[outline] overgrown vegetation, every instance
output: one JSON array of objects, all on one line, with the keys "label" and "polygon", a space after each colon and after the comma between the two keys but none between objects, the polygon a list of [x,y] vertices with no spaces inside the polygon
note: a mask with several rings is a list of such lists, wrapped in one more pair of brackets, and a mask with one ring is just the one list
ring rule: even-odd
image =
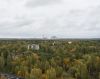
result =
[{"label": "overgrown vegetation", "polygon": [[[98,40],[71,40],[72,44],[71,42],[69,45],[68,40],[64,41],[58,40],[60,41],[54,40],[49,40],[45,41],[41,40],[31,41],[33,40],[27,41],[29,40],[23,41],[19,40],[13,41],[15,40],[9,41],[5,40],[7,41],[0,41],[0,72],[11,73],[15,74],[26,79],[100,79],[100,41]],[[33,49],[28,50],[27,48],[28,44],[39,44],[40,46],[40,50],[31,50]]]}]

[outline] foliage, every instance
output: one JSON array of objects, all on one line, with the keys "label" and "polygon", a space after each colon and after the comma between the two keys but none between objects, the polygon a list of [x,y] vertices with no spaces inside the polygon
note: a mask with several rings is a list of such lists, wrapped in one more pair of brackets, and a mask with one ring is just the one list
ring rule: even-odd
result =
[{"label": "foliage", "polygon": [[[1,40],[0,43],[0,73],[12,73],[18,75],[16,76],[22,77],[26,79],[100,79],[100,40],[71,40],[72,42],[71,44],[67,43],[70,41],[68,40],[9,40],[3,41],[5,40]],[[40,48],[39,50],[31,50],[33,49],[28,50],[27,46],[29,45],[27,44],[39,44]],[[0,79],[4,79],[3,77],[1,78],[0,76]]]}]

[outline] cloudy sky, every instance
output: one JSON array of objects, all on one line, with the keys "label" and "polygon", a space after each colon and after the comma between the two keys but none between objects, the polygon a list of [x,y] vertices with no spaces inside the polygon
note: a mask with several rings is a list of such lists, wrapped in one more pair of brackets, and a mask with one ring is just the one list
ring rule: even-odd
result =
[{"label": "cloudy sky", "polygon": [[0,38],[35,38],[44,36],[49,37],[54,36],[68,38],[100,38],[100,0],[0,0]]}]

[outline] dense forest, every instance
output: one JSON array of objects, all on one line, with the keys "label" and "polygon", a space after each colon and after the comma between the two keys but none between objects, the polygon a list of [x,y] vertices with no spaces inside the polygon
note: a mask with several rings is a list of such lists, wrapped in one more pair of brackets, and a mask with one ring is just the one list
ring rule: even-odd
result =
[{"label": "dense forest", "polygon": [[[1,40],[0,43],[0,73],[7,73],[16,74],[16,75],[25,79],[100,79],[100,40]],[[29,49],[28,50],[28,45],[31,44],[35,44],[39,45],[39,50]],[[4,79],[2,78],[0,78],[0,79]]]}]

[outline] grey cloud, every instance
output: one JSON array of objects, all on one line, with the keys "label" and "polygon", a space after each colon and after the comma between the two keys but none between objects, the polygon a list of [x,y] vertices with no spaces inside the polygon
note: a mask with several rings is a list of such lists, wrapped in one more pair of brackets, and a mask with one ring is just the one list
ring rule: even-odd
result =
[{"label": "grey cloud", "polygon": [[[21,3],[19,7],[20,0],[16,1],[18,0],[12,1],[14,0],[9,0],[12,2],[8,2],[6,7],[4,6],[6,10],[7,10],[5,14],[0,14],[2,17],[0,20],[0,37],[40,37],[43,35],[50,36],[55,35],[59,37],[96,37],[100,37],[100,4],[97,5],[97,0],[91,0],[93,1],[91,4],[90,0],[81,0],[85,3],[87,3],[86,5],[84,4],[81,5],[81,1],[79,0],[77,0],[73,2],[73,0],[25,0],[21,1]],[[60,3],[60,1],[63,3],[59,4],[56,5],[56,3]],[[26,8],[28,7],[33,7],[32,9]],[[27,5],[23,5],[23,1],[25,1],[24,3]],[[15,5],[10,5],[14,2]],[[7,6],[11,6],[9,7],[11,8],[7,7]],[[3,11],[3,9],[0,10],[1,11]],[[0,6],[2,7],[1,4]],[[66,2],[63,2],[64,1]],[[77,3],[78,2],[80,3]],[[76,5],[73,5],[74,4]]]},{"label": "grey cloud", "polygon": [[58,3],[61,1],[59,0],[29,0],[26,4],[26,6],[31,7],[35,7],[47,5],[51,4]]},{"label": "grey cloud", "polygon": [[[29,29],[31,24],[32,26],[33,21],[31,20],[23,20],[19,21],[11,22],[6,23],[8,22],[0,23],[0,31],[1,29],[0,34],[4,33],[2,34],[7,34],[12,33],[9,35],[16,33],[15,36],[18,32],[21,33],[25,30],[23,28],[25,27],[29,27]],[[22,30],[22,31],[21,32],[21,30]]]},{"label": "grey cloud", "polygon": [[90,12],[83,23],[83,27],[87,28],[84,30],[91,31],[100,31],[100,6],[98,6],[96,7],[90,11]]},{"label": "grey cloud", "polygon": [[27,22],[23,21],[25,22],[20,22],[8,23],[2,23],[1,22],[0,27],[4,28],[9,27],[7,28],[12,27],[14,28],[15,26],[15,28],[17,27],[21,27],[26,26],[31,24],[31,22]]},{"label": "grey cloud", "polygon": [[55,34],[59,35],[62,34],[66,35],[65,34],[69,37],[73,36],[74,37],[93,37],[91,36],[96,37],[100,37],[99,33],[100,29],[99,24],[100,26],[100,18],[98,14],[100,13],[98,7],[94,8],[96,9],[97,8],[96,12],[94,9],[88,10],[90,11],[85,10],[81,10],[77,11],[78,10],[74,11],[76,10],[72,11],[72,9],[70,13],[60,17],[58,17],[60,16],[56,17],[51,18],[53,19],[47,18],[44,24],[44,27],[41,28],[45,30],[42,31],[48,31],[49,33],[49,34],[53,35],[51,34]]}]

